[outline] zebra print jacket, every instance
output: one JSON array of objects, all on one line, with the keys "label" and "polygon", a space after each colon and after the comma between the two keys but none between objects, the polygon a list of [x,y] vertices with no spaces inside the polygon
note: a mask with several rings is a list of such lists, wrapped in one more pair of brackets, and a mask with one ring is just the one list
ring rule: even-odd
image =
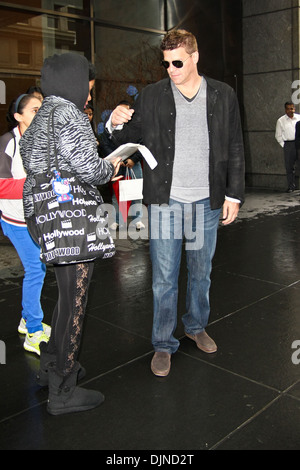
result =
[{"label": "zebra print jacket", "polygon": [[[28,128],[23,135],[20,141],[20,152],[27,177],[24,185],[23,196],[24,211],[25,219],[30,219],[34,214],[32,190],[34,182],[33,176],[47,170],[48,166],[47,152],[48,138],[48,119],[51,109],[57,105],[61,105],[54,111],[54,136],[51,129],[49,136],[50,149],[54,149],[56,144],[59,169],[71,171],[80,181],[95,185],[103,185],[113,177],[114,169],[112,164],[100,158],[97,151],[97,143],[87,115],[79,110],[77,106],[69,101],[55,96],[45,98],[41,107]],[[51,168],[55,169],[54,155],[51,151]]]}]

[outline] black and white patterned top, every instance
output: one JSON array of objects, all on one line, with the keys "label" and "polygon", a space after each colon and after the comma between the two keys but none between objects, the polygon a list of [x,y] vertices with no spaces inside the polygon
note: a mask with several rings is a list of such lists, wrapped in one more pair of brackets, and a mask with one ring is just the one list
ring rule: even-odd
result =
[{"label": "black and white patterned top", "polygon": [[27,177],[24,186],[23,198],[25,219],[32,217],[34,213],[32,190],[34,182],[33,176],[47,170],[48,164],[47,152],[48,138],[48,120],[50,112],[56,105],[60,105],[54,112],[54,134],[50,131],[51,167],[55,169],[54,148],[56,144],[59,169],[71,171],[80,181],[95,185],[101,185],[106,183],[112,178],[114,171],[113,165],[99,157],[97,149],[97,143],[87,115],[79,110],[77,106],[69,101],[55,96],[49,96],[44,100],[42,105],[32,122],[20,140],[20,151]]}]

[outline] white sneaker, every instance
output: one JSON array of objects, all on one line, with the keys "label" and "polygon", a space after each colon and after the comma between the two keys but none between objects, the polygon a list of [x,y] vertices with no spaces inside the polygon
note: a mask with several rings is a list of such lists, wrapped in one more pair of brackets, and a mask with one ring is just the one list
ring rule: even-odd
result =
[{"label": "white sneaker", "polygon": [[24,345],[23,346],[26,351],[35,353],[40,356],[40,348],[39,346],[41,342],[46,342],[46,344],[49,340],[49,337],[45,335],[46,334],[42,331],[38,331],[38,332],[31,334],[27,333],[25,339]]},{"label": "white sneaker", "polygon": [[21,334],[27,334],[26,321],[25,322],[24,318],[21,318],[20,324],[19,324],[18,328],[18,332]]},{"label": "white sneaker", "polygon": [[145,225],[140,221],[136,223],[136,229],[139,230],[145,229]]},{"label": "white sneaker", "polygon": [[[26,322],[22,316],[20,323],[18,327],[18,332],[21,334],[25,334],[25,336],[28,332],[26,325]],[[42,323],[44,334],[49,337],[50,337],[51,333],[51,327],[48,325],[44,323]]]}]

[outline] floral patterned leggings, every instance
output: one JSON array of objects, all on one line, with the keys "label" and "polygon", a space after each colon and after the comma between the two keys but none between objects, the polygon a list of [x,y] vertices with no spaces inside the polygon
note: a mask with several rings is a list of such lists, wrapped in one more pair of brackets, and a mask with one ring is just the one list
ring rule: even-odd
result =
[{"label": "floral patterned leggings", "polygon": [[65,377],[69,375],[75,369],[80,343],[88,295],[88,291],[93,271],[94,262],[56,266],[54,267],[58,288],[59,295],[57,303],[53,313],[51,336],[48,345],[48,353],[56,356],[56,369],[59,374]]}]

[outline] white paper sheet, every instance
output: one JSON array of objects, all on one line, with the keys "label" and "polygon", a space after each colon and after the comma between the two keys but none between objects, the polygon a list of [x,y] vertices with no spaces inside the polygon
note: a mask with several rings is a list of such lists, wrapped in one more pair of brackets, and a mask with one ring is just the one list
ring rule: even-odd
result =
[{"label": "white paper sheet", "polygon": [[106,157],[104,159],[110,161],[117,157],[121,157],[124,161],[136,152],[136,150],[140,152],[152,170],[156,167],[158,163],[151,152],[146,146],[139,144],[132,143],[128,143],[120,146]]}]

